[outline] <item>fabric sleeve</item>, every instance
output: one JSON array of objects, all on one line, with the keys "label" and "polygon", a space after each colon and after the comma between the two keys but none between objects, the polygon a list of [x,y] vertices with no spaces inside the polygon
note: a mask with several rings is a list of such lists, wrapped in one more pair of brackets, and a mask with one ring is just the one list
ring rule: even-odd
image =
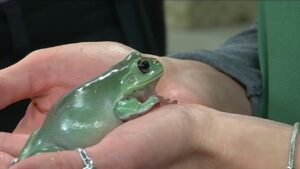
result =
[{"label": "fabric sleeve", "polygon": [[181,59],[201,61],[214,67],[220,71],[230,76],[244,86],[251,104],[253,113],[259,111],[259,104],[262,97],[262,82],[260,69],[259,62],[258,50],[257,31],[257,25],[253,25],[248,29],[231,38],[224,43],[220,48],[213,50],[197,50],[185,52],[170,54],[169,57]]}]

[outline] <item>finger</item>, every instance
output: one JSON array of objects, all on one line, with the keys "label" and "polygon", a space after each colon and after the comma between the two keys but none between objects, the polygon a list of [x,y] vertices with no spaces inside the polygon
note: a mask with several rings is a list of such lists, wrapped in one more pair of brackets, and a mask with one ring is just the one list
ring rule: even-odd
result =
[{"label": "finger", "polygon": [[11,163],[14,158],[11,156],[3,152],[0,152],[0,169],[8,169],[11,165]]},{"label": "finger", "polygon": [[25,144],[28,138],[28,135],[22,134],[14,134],[2,132],[0,132],[0,151],[8,154],[15,157],[18,156],[18,155],[22,148]]},{"label": "finger", "polygon": [[[32,53],[27,56],[19,62],[5,69],[0,70],[0,109],[3,108],[9,104],[25,98],[34,97],[38,95],[42,91],[62,82],[63,81],[66,88],[71,88],[83,81],[87,80],[105,70],[113,64],[122,59],[122,57],[127,55],[132,49],[121,44],[105,42],[99,42],[95,43],[80,43],[65,45],[39,50]],[[65,76],[56,76],[61,74]]]},{"label": "finger", "polygon": [[[19,62],[7,68],[0,70],[0,93],[1,97],[0,102],[0,108],[3,108],[9,104],[23,99],[28,98],[33,95],[36,91],[34,90],[38,90],[38,86],[42,86],[41,82],[48,80],[42,75],[45,71],[45,64],[39,64],[35,61],[39,58],[32,55],[28,55],[30,56],[26,57]],[[34,72],[37,76],[32,76]],[[44,57],[39,57],[42,58]]]},{"label": "finger", "polygon": [[[0,109],[14,102],[27,98],[33,98],[38,97],[42,92],[46,92],[46,89],[50,89],[56,81],[57,84],[57,74],[61,74],[64,70],[62,70],[65,64],[68,60],[60,62],[58,60],[59,57],[52,56],[55,55],[57,50],[61,48],[57,47],[54,47],[50,48],[36,51],[28,55],[23,59],[19,62],[11,66],[4,69],[0,70],[0,93],[1,97],[0,102]],[[68,55],[68,53],[64,51],[65,52],[61,52],[61,55],[65,54]],[[68,80],[70,78],[66,78],[66,87]]]},{"label": "finger", "polygon": [[76,169],[83,168],[84,165],[79,154],[75,151],[62,151],[60,152],[46,153],[42,153],[28,158],[19,162],[10,168],[11,169],[54,169],[58,168],[69,169]]}]

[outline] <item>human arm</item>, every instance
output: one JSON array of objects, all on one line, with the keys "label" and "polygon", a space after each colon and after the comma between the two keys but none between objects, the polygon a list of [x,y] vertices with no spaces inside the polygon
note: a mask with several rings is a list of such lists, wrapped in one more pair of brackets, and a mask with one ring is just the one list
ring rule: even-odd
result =
[{"label": "human arm", "polygon": [[223,45],[215,50],[196,50],[184,52],[174,53],[169,55],[170,57],[182,59],[187,60],[194,60],[202,62],[211,66],[234,79],[237,82],[244,88],[251,103],[252,108],[252,112],[257,112],[259,108],[259,104],[262,96],[262,84],[258,53],[257,26],[255,23],[251,27],[227,40]]}]

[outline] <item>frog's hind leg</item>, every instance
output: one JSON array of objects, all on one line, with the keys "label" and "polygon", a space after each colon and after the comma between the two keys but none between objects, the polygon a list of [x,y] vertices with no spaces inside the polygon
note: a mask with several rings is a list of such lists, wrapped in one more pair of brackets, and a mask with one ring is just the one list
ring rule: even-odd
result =
[{"label": "frog's hind leg", "polygon": [[52,144],[46,144],[48,143],[44,144],[40,147],[42,148],[37,148],[37,149],[30,152],[29,156],[37,155],[37,154],[50,152],[54,152],[66,150],[63,148],[59,147]]},{"label": "frog's hind leg", "polygon": [[[47,143],[47,141],[45,141],[41,142],[41,138],[39,138],[39,134],[38,136],[39,130],[37,130],[33,132],[29,138],[22,151],[21,152],[18,160],[15,160],[15,163],[26,158],[31,156],[37,154],[45,152],[55,152],[59,151],[64,150],[64,149],[58,146],[54,145],[51,143]],[[40,142],[42,143],[37,143]]]},{"label": "frog's hind leg", "polygon": [[48,145],[44,144],[40,147],[42,148],[35,147],[35,149],[33,150],[29,150],[29,151],[25,153],[27,154],[21,154],[23,155],[19,157],[19,159],[13,161],[12,164],[14,164],[22,160],[31,156],[36,155],[41,153],[54,152],[66,150],[57,146],[51,145],[50,144]]},{"label": "frog's hind leg", "polygon": [[24,159],[29,156],[30,152],[32,148],[32,146],[38,134],[39,130],[40,129],[36,130],[30,135],[30,136],[25,145],[21,151],[21,152],[18,159],[14,160],[13,164],[14,164],[23,159]]}]

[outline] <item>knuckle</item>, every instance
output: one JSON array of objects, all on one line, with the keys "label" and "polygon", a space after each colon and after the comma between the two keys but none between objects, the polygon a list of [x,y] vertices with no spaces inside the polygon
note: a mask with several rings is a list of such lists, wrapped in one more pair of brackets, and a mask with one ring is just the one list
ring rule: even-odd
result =
[{"label": "knuckle", "polygon": [[27,57],[28,58],[37,58],[35,57],[40,58],[40,56],[44,56],[46,52],[44,52],[48,49],[40,49],[33,51],[28,54]]}]

